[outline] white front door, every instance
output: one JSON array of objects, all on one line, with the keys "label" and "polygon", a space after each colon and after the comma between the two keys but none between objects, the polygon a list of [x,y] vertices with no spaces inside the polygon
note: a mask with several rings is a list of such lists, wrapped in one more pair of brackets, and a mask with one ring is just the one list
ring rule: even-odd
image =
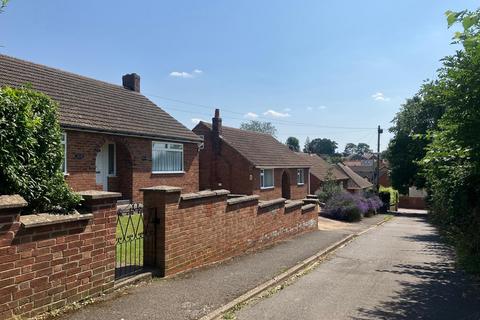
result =
[{"label": "white front door", "polygon": [[108,144],[105,144],[97,154],[96,159],[96,183],[98,186],[102,186],[104,191],[108,191]]}]

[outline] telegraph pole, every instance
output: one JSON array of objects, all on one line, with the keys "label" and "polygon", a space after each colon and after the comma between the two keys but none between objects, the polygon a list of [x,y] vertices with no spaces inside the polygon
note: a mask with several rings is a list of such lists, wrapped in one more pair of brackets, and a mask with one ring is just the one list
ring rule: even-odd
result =
[{"label": "telegraph pole", "polygon": [[383,129],[378,124],[377,135],[377,159],[376,178],[376,184],[377,192],[379,192],[380,184],[379,180],[380,176],[379,177],[380,171],[380,136],[383,132]]}]

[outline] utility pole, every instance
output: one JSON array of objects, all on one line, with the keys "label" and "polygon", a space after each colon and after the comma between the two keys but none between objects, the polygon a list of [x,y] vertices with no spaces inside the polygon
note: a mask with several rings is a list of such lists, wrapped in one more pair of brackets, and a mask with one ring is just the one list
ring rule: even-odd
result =
[{"label": "utility pole", "polygon": [[380,171],[380,136],[383,132],[383,129],[378,124],[377,134],[378,132],[377,143],[377,159],[376,178],[376,184],[377,192],[379,192],[380,184],[379,180],[380,176],[379,177]]}]

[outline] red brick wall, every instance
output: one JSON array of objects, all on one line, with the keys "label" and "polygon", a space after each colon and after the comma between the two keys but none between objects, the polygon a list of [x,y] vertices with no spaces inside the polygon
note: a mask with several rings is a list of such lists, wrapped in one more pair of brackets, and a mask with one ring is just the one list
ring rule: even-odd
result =
[{"label": "red brick wall", "polygon": [[0,210],[0,319],[7,319],[15,315],[25,317],[30,317],[101,293],[113,288],[115,264],[116,199],[106,199],[91,203],[91,208],[94,218],[86,221],[66,222],[45,226],[34,227],[27,229],[21,227],[19,209],[12,209]]},{"label": "red brick wall", "polygon": [[157,191],[146,191],[144,197],[145,214],[152,214],[155,207],[160,221],[157,231],[158,240],[157,245],[157,263],[167,276],[215,262],[224,260],[271,244],[277,241],[305,232],[317,230],[317,212],[313,207],[303,212],[300,206],[290,209],[285,209],[284,204],[271,206],[263,209],[259,207],[256,199],[232,205],[227,204],[227,194],[189,200],[180,200],[180,192],[169,193]]},{"label": "red brick wall", "polygon": [[124,199],[132,199],[138,202],[142,202],[142,195],[139,191],[140,188],[158,185],[169,185],[181,187],[187,192],[198,191],[199,168],[198,163],[198,146],[194,143],[184,143],[184,174],[152,174],[152,157],[151,146],[152,140],[147,139],[101,134],[67,130],[67,168],[68,176],[65,178],[74,191],[93,190],[91,189],[102,190],[102,185],[96,185],[95,176],[95,160],[97,154],[105,143],[112,142],[116,143],[117,176],[109,178],[109,191],[121,192]]},{"label": "red brick wall", "polygon": [[427,208],[426,207],[425,199],[420,197],[412,197],[401,195],[400,194],[398,207],[400,208],[413,209],[419,209],[423,210]]}]

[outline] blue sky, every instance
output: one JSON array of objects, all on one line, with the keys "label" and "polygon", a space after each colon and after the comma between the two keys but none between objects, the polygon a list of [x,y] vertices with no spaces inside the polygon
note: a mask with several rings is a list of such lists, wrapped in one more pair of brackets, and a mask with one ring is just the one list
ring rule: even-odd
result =
[{"label": "blue sky", "polygon": [[[448,10],[475,9],[479,2],[462,0],[342,1],[281,1],[277,0],[253,1],[116,1],[12,0],[0,18],[0,52],[9,55],[113,83],[120,84],[122,74],[133,72],[140,74],[142,92],[189,128],[193,128],[195,119],[211,120],[215,106],[220,108],[225,125],[238,127],[241,122],[251,118],[270,121],[277,127],[279,140],[285,141],[288,136],[296,136],[302,144],[307,136],[329,138],[338,142],[342,151],[346,142],[376,144],[376,125],[389,128],[391,120],[403,102],[417,91],[423,80],[434,77],[442,57],[455,51],[455,47],[450,44],[453,31],[447,29],[444,12]],[[386,147],[390,135],[384,130],[382,149]]]}]

